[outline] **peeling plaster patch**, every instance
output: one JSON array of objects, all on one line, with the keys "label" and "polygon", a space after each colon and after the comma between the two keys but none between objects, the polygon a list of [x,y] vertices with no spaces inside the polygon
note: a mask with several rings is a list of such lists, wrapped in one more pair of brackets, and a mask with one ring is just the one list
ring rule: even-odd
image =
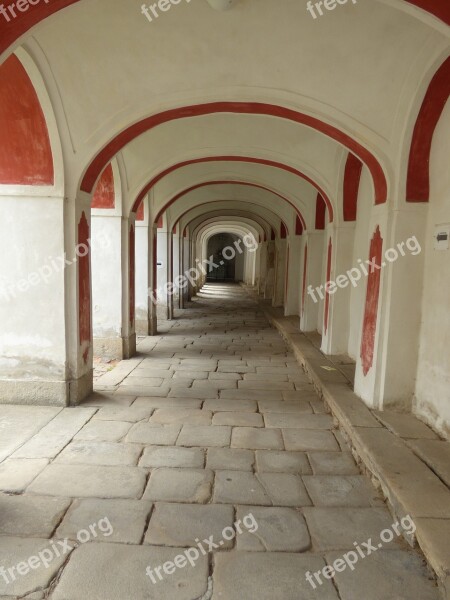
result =
[{"label": "peeling plaster patch", "polygon": [[8,380],[12,379],[21,380],[35,380],[64,379],[65,375],[65,364],[58,364],[53,361],[46,359],[37,359],[36,357],[24,356],[16,356],[10,357],[4,356],[0,356],[0,380]]}]

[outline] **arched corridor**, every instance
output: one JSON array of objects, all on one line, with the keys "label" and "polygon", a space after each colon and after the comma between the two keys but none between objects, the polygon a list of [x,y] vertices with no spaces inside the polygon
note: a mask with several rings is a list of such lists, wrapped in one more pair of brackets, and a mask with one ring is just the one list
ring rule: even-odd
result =
[{"label": "arched corridor", "polygon": [[[162,0],[147,4],[101,0],[18,0],[0,5],[0,507],[0,599],[110,600],[128,597],[179,600],[322,600],[436,600],[450,597],[450,355],[449,350],[450,253],[450,57],[448,0]],[[203,552],[196,540],[216,538],[232,527],[233,537]],[[78,546],[59,551],[63,539],[74,542],[81,530]],[[382,539],[382,547],[370,552],[368,540]],[[189,550],[199,557],[191,565]]]}]

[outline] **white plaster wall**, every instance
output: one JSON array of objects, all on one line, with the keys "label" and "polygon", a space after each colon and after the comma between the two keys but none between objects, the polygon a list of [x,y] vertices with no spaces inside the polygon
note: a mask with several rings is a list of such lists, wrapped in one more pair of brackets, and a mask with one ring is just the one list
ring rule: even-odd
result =
[{"label": "white plaster wall", "polygon": [[121,252],[121,217],[116,217],[92,215],[91,222],[92,252],[91,251],[92,281],[93,331],[94,338],[112,338],[121,336],[122,310],[122,275]]},{"label": "white plaster wall", "polygon": [[159,230],[158,228],[157,235],[157,291],[158,313],[158,318],[167,319],[167,301],[168,299],[165,287],[168,281],[168,235],[167,231]]},{"label": "white plaster wall", "polygon": [[0,254],[3,258],[0,281],[0,380],[45,380],[49,381],[64,380],[66,375],[65,273],[64,268],[64,204],[62,198],[34,197],[15,197],[1,196],[0,201],[0,213],[2,217],[2,233],[0,237]]},{"label": "white plaster wall", "polygon": [[[136,222],[135,235],[136,233],[135,242],[136,253],[135,256],[135,263],[136,275],[135,279],[136,301],[136,325],[145,327],[145,323],[148,323],[148,290],[150,286],[148,275],[148,225],[140,225],[140,222]],[[144,333],[144,330],[139,330],[138,333]]]},{"label": "white plaster wall", "polygon": [[[373,232],[369,230],[372,206],[373,206],[373,186],[370,173],[366,167],[363,167],[360,183],[357,208],[357,218],[355,230],[354,245],[352,264],[352,268],[358,266],[358,259],[365,261],[368,257],[370,238]],[[367,280],[363,277],[359,282],[356,287],[351,286],[350,295],[350,321],[348,347],[348,353],[350,357],[356,360],[360,357],[361,330],[365,303]]]},{"label": "white plaster wall", "polygon": [[449,167],[450,145],[450,102],[448,102],[434,135],[430,163],[431,191],[425,250],[425,282],[422,301],[423,308],[419,350],[419,362],[417,376],[415,405],[414,409],[417,414],[426,420],[445,436],[450,438],[450,261],[450,251],[435,251],[433,237],[435,226],[450,222],[450,171]]}]

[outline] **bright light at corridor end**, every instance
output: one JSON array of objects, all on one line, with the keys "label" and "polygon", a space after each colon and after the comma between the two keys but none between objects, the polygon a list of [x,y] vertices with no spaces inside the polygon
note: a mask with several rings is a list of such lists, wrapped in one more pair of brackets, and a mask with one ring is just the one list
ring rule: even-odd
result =
[{"label": "bright light at corridor end", "polygon": [[224,11],[230,9],[236,2],[236,0],[207,0],[211,7],[215,9],[215,10]]}]

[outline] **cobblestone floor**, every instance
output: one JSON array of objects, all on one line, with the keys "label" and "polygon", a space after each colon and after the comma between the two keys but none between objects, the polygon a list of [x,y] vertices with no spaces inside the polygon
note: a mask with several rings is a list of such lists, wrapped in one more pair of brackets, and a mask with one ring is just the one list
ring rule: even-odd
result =
[{"label": "cobblestone floor", "polygon": [[97,392],[78,408],[0,406],[0,597],[69,600],[438,600],[438,591],[420,555],[409,548],[368,478],[363,476],[295,358],[243,288],[218,284],[206,286],[197,299],[172,322],[162,324],[163,335],[139,341],[139,357],[122,362],[97,380]]}]

